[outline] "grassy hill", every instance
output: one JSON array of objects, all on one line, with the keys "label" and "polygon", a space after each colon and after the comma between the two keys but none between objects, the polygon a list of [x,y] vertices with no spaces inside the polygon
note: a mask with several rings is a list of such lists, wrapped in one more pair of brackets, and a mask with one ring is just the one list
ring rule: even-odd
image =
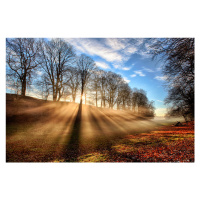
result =
[{"label": "grassy hill", "polygon": [[[99,108],[83,104],[81,109],[79,104],[75,103],[58,102],[46,101],[30,97],[22,97],[11,94],[6,94],[6,158],[7,162],[64,162],[68,161],[85,162],[134,162],[145,161],[145,157],[139,156],[138,150],[142,147],[147,148],[146,153],[150,152],[152,148],[157,148],[161,146],[166,150],[164,147],[169,146],[168,141],[174,142],[186,140],[191,143],[182,144],[184,145],[193,144],[194,136],[194,128],[190,127],[184,134],[174,140],[174,134],[167,136],[162,140],[157,137],[158,133],[152,133],[162,125],[157,123],[146,118],[134,115],[131,111],[121,111]],[[190,152],[191,158],[184,157],[183,161],[187,160],[191,161],[194,156],[191,152],[195,148],[191,147]],[[163,156],[163,161],[169,161],[167,155]],[[149,159],[148,161],[157,161]],[[152,136],[148,135],[150,132]]]}]

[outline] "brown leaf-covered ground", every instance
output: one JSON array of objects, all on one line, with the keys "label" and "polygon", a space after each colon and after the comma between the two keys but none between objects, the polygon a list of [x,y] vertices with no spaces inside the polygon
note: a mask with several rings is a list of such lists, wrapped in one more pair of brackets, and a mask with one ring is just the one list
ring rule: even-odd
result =
[{"label": "brown leaf-covered ground", "polygon": [[7,95],[6,108],[6,161],[9,162],[194,162],[194,122],[184,123],[180,127],[170,125],[165,126],[161,123],[138,116],[129,111],[119,111],[97,108],[93,106],[87,106],[83,105],[82,107],[78,104],[60,102],[60,103],[47,102],[40,100],[27,97],[25,98],[17,98],[13,95]]}]

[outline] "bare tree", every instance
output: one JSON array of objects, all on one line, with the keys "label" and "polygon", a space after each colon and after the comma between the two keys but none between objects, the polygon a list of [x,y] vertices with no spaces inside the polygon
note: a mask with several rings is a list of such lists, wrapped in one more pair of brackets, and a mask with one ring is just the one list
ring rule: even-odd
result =
[{"label": "bare tree", "polygon": [[150,101],[148,100],[146,92],[142,89],[140,89],[134,88],[132,94],[132,109],[135,114],[138,114],[144,116],[150,117],[154,117],[154,112],[155,108],[153,104],[155,103],[152,101],[148,102]]},{"label": "bare tree", "polygon": [[99,83],[101,98],[101,108],[103,105],[105,109],[105,105],[106,97],[105,99],[106,93],[107,79],[106,80],[107,74],[108,73],[103,70],[99,70]]},{"label": "bare tree", "polygon": [[185,120],[188,116],[190,119],[194,119],[194,38],[169,38],[167,39],[158,39],[152,47],[152,53],[154,57],[158,57],[165,61],[165,65],[163,69],[163,73],[166,77],[167,83],[166,87],[168,90],[168,96],[165,101],[165,103],[171,105],[170,113],[174,115],[175,114],[185,116]]},{"label": "bare tree", "polygon": [[119,83],[122,79],[120,75],[112,72],[110,70],[107,74],[106,79],[107,84],[106,91],[107,94],[106,97],[105,97],[108,102],[109,106],[109,108],[113,109],[113,108],[117,101],[117,91],[118,85]]},{"label": "bare tree", "polygon": [[86,103],[86,85],[88,82],[90,76],[92,72],[96,67],[96,65],[93,59],[89,57],[84,54],[81,54],[77,59],[77,65],[80,76],[81,82],[81,101],[80,103],[82,104],[83,93],[85,93],[85,105]]},{"label": "bare tree", "polygon": [[24,96],[26,95],[26,91],[28,83],[30,83],[32,76],[33,72],[35,69],[39,64],[37,59],[38,53],[38,45],[36,39],[32,38],[8,38],[10,39],[6,39],[6,60],[7,66],[11,69],[12,73],[10,73],[11,77],[12,75],[14,76],[20,81],[21,85],[21,95]]},{"label": "bare tree", "polygon": [[67,74],[69,81],[67,82],[67,86],[70,88],[72,97],[72,101],[75,102],[77,93],[80,83],[80,75],[77,67],[68,67],[68,76]]},{"label": "bare tree", "polygon": [[131,89],[129,85],[122,79],[121,81],[121,85],[119,81],[118,85],[119,83],[118,88],[117,104],[117,109],[120,109],[120,105],[122,102],[122,109],[125,110],[126,108],[126,106],[130,106],[129,104],[131,93]]},{"label": "bare tree", "polygon": [[101,77],[102,73],[101,75],[102,71],[101,73],[102,70],[100,70],[97,68],[98,69],[94,70],[91,76],[91,89],[94,96],[95,102],[96,107],[98,107],[99,93],[101,92],[100,88],[101,90]]},{"label": "bare tree", "polygon": [[38,79],[36,82],[36,86],[40,89],[38,90],[42,92],[41,93],[42,99],[47,100],[50,94],[51,90],[51,85],[49,81],[48,82],[48,77],[44,74],[39,78]]},{"label": "bare tree", "polygon": [[41,66],[44,72],[45,75],[46,73],[47,81],[51,84],[52,88],[53,97],[53,101],[59,101],[62,96],[64,92],[64,87],[67,83],[68,79],[67,81],[66,76],[68,67],[74,64],[75,60],[75,52],[73,48],[70,44],[65,41],[61,39],[54,39],[46,41],[44,39],[40,41],[40,56]]}]

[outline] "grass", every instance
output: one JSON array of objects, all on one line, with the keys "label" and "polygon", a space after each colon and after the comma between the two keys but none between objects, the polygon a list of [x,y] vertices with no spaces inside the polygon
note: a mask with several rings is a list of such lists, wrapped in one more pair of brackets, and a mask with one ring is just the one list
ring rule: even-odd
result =
[{"label": "grass", "polygon": [[[185,127],[178,130],[170,126],[165,128],[164,132],[162,127],[155,131],[148,133],[144,133],[132,135],[127,135],[120,139],[110,140],[109,147],[105,140],[101,142],[97,148],[93,147],[90,149],[90,145],[84,145],[79,147],[80,150],[79,155],[73,158],[73,152],[71,155],[70,162],[143,162],[194,162],[194,133],[192,133],[193,127],[189,126],[189,131],[185,130]],[[9,162],[65,162],[66,160],[61,152],[65,144],[66,143],[53,144],[55,138],[48,137],[42,140],[37,137],[28,137],[25,135],[30,127],[26,127],[19,127],[12,140],[8,139],[7,148],[7,158]],[[16,130],[16,126],[12,126],[6,129],[10,131]]]},{"label": "grass", "polygon": [[[144,133],[133,135],[128,135],[121,139],[114,141],[112,145],[110,150],[97,151],[88,153],[78,157],[77,162],[194,162],[194,128],[192,124],[185,124],[184,126],[179,128],[170,126],[165,126],[161,127],[155,131],[148,133]],[[64,160],[60,161],[63,162]]]},{"label": "grass", "polygon": [[171,126],[166,121],[167,127],[164,121],[160,124],[148,119],[138,118],[129,112],[121,111],[111,111],[107,109],[100,109],[90,106],[85,106],[80,110],[77,104],[70,104],[45,102],[34,99],[19,99],[19,101],[9,99],[7,104],[6,142],[6,161],[9,162],[194,162],[194,123],[189,123],[179,127]]}]

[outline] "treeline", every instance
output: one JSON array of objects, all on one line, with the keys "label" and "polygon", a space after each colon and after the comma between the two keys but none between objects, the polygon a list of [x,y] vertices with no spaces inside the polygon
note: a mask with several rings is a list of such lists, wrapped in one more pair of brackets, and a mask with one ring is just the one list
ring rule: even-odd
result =
[{"label": "treeline", "polygon": [[98,107],[107,107],[112,109],[114,108],[120,110],[132,110],[134,113],[150,117],[154,117],[154,110],[153,101],[149,101],[145,91],[141,89],[131,89],[129,85],[124,80],[121,75],[115,73],[110,71],[109,72],[99,69],[93,59],[84,54],[77,56],[74,47],[63,39],[53,39],[49,40],[45,39],[23,38],[6,39],[6,62],[8,67],[7,72],[7,84],[8,86],[16,89],[22,96],[26,95],[27,87],[34,83],[34,85],[41,94],[43,99],[52,98],[53,101],[58,101],[69,98],[74,102],[79,98],[81,104],[83,100],[88,104],[92,104]]}]

